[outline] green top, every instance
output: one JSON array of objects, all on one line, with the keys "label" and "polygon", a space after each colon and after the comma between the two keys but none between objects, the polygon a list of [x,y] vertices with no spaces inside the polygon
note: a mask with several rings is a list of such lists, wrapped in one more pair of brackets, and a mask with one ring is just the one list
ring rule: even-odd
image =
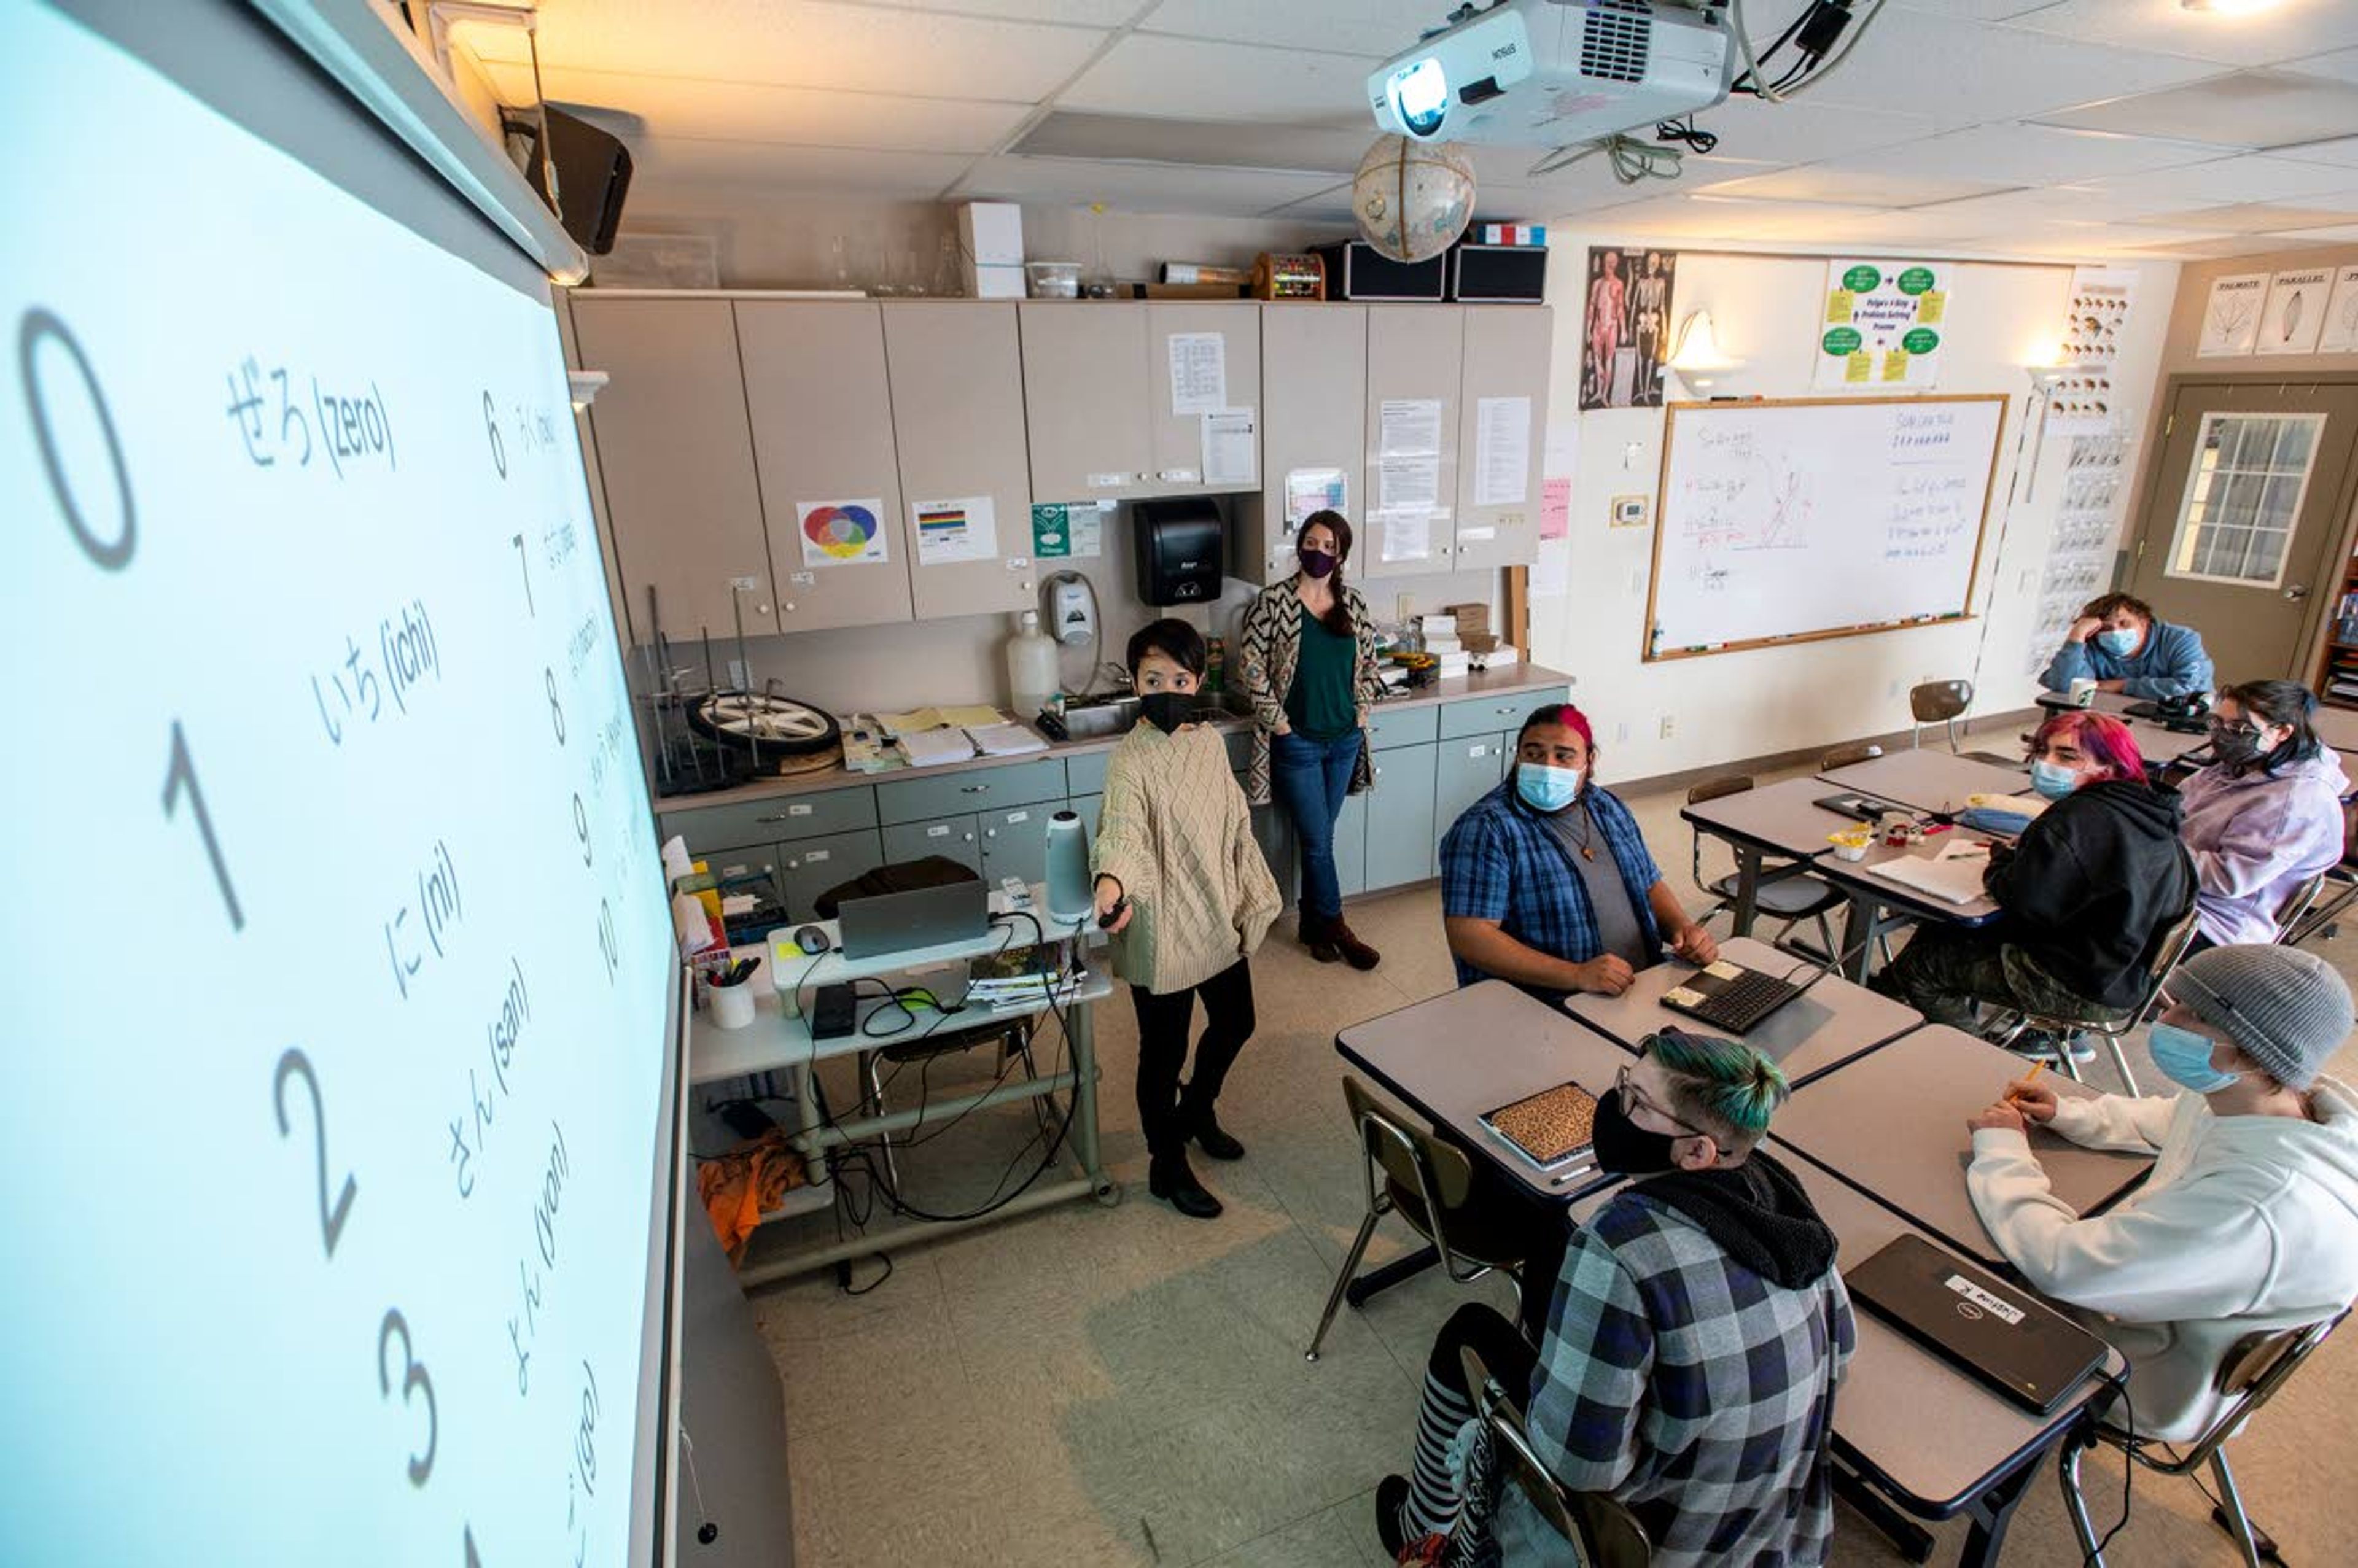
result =
[{"label": "green top", "polygon": [[1284,699],[1284,709],[1293,731],[1311,740],[1330,741],[1353,731],[1358,719],[1354,697],[1357,648],[1356,635],[1333,633],[1304,606],[1300,606],[1300,651],[1293,681]]}]

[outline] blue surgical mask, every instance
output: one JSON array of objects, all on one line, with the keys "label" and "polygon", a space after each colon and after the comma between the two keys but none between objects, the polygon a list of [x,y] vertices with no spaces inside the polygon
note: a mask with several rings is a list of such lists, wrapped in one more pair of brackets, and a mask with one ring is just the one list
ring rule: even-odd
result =
[{"label": "blue surgical mask", "polygon": [[1521,799],[1536,810],[1552,813],[1567,807],[1577,795],[1583,776],[1582,770],[1528,762],[1518,762],[1516,769],[1516,788]]},{"label": "blue surgical mask", "polygon": [[2034,762],[2031,769],[2031,783],[2036,793],[2050,801],[2064,799],[2077,790],[2082,781],[2078,773],[2069,768],[2049,762],[2042,759]]},{"label": "blue surgical mask", "polygon": [[2142,640],[2143,633],[2137,628],[2108,628],[2099,633],[2097,640],[2105,651],[2117,657],[2125,658],[2135,653]]},{"label": "blue surgical mask", "polygon": [[2211,1065],[2214,1041],[2192,1030],[2158,1022],[2150,1029],[2149,1050],[2158,1067],[2173,1081],[2199,1094],[2209,1095],[2224,1089],[2238,1082],[2242,1075],[2220,1071]]}]

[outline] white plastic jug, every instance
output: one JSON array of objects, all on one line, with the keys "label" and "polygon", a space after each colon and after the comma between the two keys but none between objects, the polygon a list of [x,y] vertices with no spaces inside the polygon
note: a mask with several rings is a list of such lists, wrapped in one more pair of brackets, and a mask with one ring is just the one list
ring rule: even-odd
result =
[{"label": "white plastic jug", "polygon": [[1012,709],[1018,721],[1028,723],[1055,700],[1059,689],[1057,648],[1055,643],[1041,630],[1037,611],[1020,611],[1018,631],[1006,643],[1006,657]]}]

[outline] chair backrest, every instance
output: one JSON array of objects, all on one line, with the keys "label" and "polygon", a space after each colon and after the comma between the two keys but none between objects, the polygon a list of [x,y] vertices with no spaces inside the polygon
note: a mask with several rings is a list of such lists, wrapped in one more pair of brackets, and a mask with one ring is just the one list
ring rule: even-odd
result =
[{"label": "chair backrest", "polygon": [[2227,1401],[2202,1436],[2171,1463],[2156,1463],[2138,1449],[2131,1449],[2144,1464],[2170,1474],[2186,1474],[2197,1469],[2272,1398],[2349,1314],[2349,1309],[2310,1325],[2251,1334],[2239,1340],[2223,1358],[2214,1379],[2214,1388]]},{"label": "chair backrest", "polygon": [[1522,1412],[1491,1375],[1472,1346],[1461,1346],[1461,1364],[1478,1414],[1489,1430],[1500,1474],[1521,1491],[1551,1530],[1579,1547],[1592,1568],[1649,1568],[1652,1546],[1643,1526],[1627,1508],[1606,1494],[1569,1490],[1549,1472],[1532,1447]]},{"label": "chair backrest", "polygon": [[1383,1105],[1353,1076],[1342,1078],[1346,1100],[1367,1157],[1400,1185],[1436,1200],[1444,1210],[1462,1206],[1471,1188],[1471,1163],[1465,1152],[1402,1119]]},{"label": "chair backrest", "polygon": [[1822,761],[1821,771],[1832,771],[1877,758],[1884,754],[1881,745],[1869,743],[1842,747],[1826,753]]},{"label": "chair backrest", "polygon": [[2322,872],[2303,881],[2290,892],[2276,914],[2276,939],[2279,944],[2287,941],[2313,906],[2324,886],[2327,878]]},{"label": "chair backrest", "polygon": [[1755,781],[1747,774],[1724,774],[1705,779],[1691,786],[1686,795],[1687,804],[1691,806],[1752,790]]},{"label": "chair backrest", "polygon": [[1909,689],[1910,713],[1917,724],[1944,722],[1959,716],[1970,706],[1974,689],[1971,680],[1951,679],[1921,683]]},{"label": "chair backrest", "polygon": [[2198,909],[2190,906],[2180,917],[2163,931],[2154,947],[2148,964],[2148,991],[2147,1006],[2154,1000],[2186,953],[2198,930]]}]

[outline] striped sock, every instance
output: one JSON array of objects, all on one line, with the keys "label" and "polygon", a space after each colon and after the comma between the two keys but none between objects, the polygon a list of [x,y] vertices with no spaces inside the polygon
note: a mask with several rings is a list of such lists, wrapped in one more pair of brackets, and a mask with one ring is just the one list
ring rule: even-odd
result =
[{"label": "striped sock", "polygon": [[1447,1461],[1447,1451],[1462,1426],[1476,1413],[1469,1399],[1427,1373],[1421,1400],[1415,1459],[1409,1495],[1401,1509],[1404,1538],[1412,1542],[1428,1535],[1448,1533],[1455,1523],[1460,1500]]}]

